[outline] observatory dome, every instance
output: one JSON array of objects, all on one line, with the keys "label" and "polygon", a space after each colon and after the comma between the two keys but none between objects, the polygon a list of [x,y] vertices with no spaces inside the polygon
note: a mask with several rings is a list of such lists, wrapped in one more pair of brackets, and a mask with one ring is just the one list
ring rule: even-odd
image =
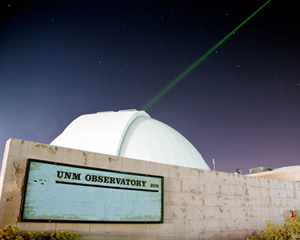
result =
[{"label": "observatory dome", "polygon": [[108,112],[101,112],[94,114],[83,115],[74,120],[58,137],[49,144],[53,145],[82,150],[143,160],[187,167],[211,170],[195,147],[184,137],[178,132],[169,126],[161,122],[150,117],[145,111],[126,110],[116,112],[112,111]]}]

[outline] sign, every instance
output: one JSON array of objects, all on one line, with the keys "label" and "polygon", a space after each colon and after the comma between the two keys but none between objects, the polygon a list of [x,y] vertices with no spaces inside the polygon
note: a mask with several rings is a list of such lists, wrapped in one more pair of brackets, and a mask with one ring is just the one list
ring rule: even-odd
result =
[{"label": "sign", "polygon": [[140,222],[162,223],[163,219],[163,177],[157,176],[112,171],[100,169],[55,163],[38,160],[29,159],[28,162],[23,198],[23,203],[20,221],[75,222],[107,222],[142,223]]}]

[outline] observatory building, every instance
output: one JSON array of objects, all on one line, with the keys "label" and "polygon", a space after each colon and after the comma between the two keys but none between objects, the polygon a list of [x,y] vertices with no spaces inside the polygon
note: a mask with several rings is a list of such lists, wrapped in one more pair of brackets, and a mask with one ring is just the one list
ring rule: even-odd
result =
[{"label": "observatory building", "polygon": [[22,231],[40,231],[55,232],[58,228],[76,233],[85,240],[102,239],[223,239],[250,238],[254,231],[264,228],[266,219],[276,223],[284,222],[284,216],[290,216],[290,209],[299,216],[300,202],[299,166],[269,172],[253,174],[249,176],[211,171],[200,154],[192,144],[173,128],[152,118],[145,111],[127,110],[115,112],[102,112],[94,114],[83,115],[74,120],[50,145],[13,138],[7,140],[0,177],[0,228],[10,225],[15,225]]},{"label": "observatory building", "polygon": [[129,110],[123,110],[116,112],[112,111],[106,112],[101,112],[94,114],[83,115],[74,120],[59,136],[50,143],[52,145],[112,155],[161,163],[200,169],[211,170],[195,147],[184,137],[178,132],[169,126],[161,122],[150,117],[145,111]]}]

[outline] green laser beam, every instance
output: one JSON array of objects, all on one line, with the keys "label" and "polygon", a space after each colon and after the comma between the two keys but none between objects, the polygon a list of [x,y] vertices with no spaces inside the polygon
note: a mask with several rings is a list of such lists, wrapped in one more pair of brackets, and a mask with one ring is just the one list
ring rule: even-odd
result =
[{"label": "green laser beam", "polygon": [[224,42],[234,33],[240,28],[256,14],[265,6],[272,0],[269,0],[257,10],[239,25],[228,34],[220,41],[209,50],[192,64],[185,70],[168,84],[168,85],[161,90],[143,106],[142,105],[142,109],[146,111],[147,110],[160,99],[166,94],[178,83],[189,73],[214,51]]}]

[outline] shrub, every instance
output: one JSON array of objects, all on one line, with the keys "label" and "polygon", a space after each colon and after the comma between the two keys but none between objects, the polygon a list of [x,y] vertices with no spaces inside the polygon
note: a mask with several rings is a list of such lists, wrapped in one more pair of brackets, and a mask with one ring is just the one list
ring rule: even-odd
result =
[{"label": "shrub", "polygon": [[45,236],[43,232],[36,234],[36,232],[32,232],[28,231],[23,234],[18,233],[18,228],[14,226],[9,225],[4,228],[5,229],[0,229],[0,240],[77,240],[78,236],[78,235],[74,233],[70,233],[69,231],[65,231],[61,232],[58,230],[55,231],[55,233],[51,233]]},{"label": "shrub", "polygon": [[22,238],[21,234],[17,233],[18,232],[18,228],[17,227],[8,225],[4,229],[0,229],[0,240],[12,240],[10,239],[17,240],[23,240],[23,236]]},{"label": "shrub", "polygon": [[259,230],[258,233],[259,237],[255,235],[250,238],[250,240],[260,240],[258,239],[265,240],[274,240],[289,239],[293,240],[296,239],[300,239],[300,219],[290,217],[286,217],[285,221],[284,226],[280,225],[275,225],[275,228],[274,225],[270,220],[266,221],[266,225],[265,230]]}]

